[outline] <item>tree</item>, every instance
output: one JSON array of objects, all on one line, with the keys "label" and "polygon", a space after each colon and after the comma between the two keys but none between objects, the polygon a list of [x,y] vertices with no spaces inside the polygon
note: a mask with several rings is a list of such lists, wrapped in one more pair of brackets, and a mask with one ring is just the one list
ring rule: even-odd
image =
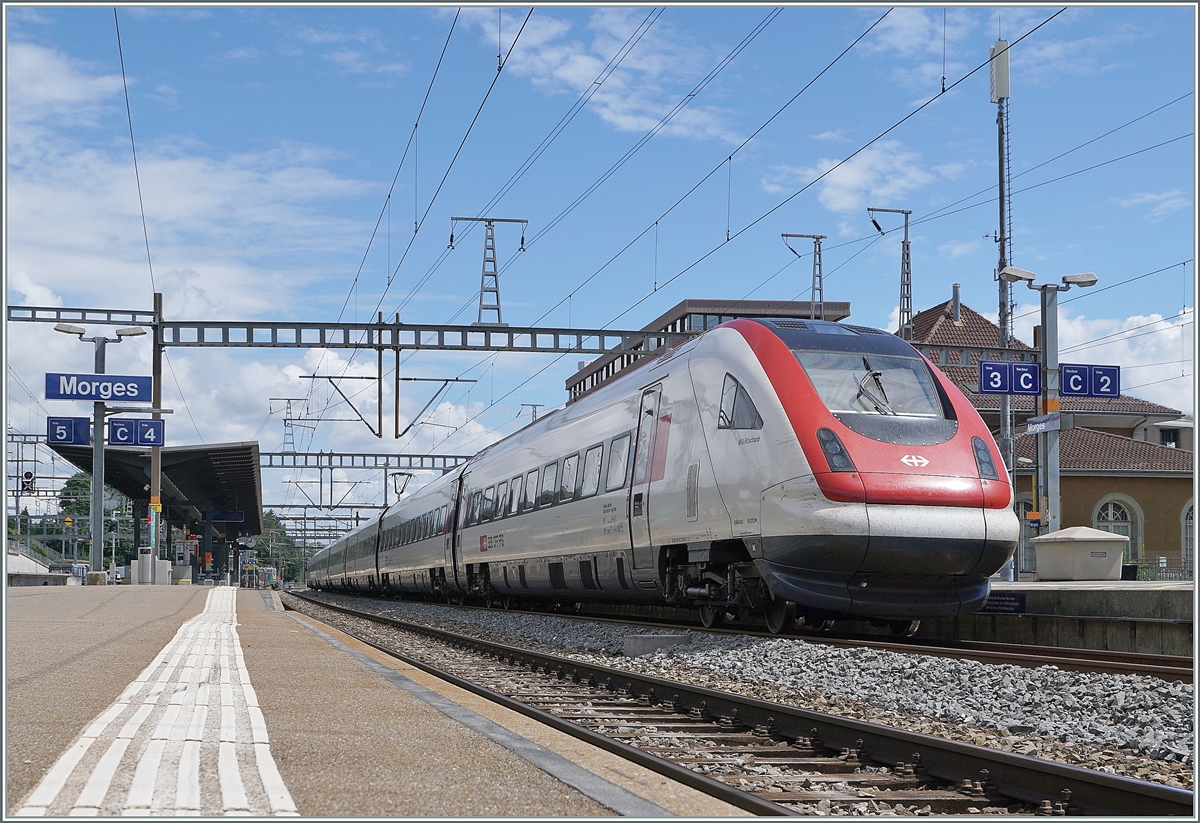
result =
[{"label": "tree", "polygon": [[90,516],[91,484],[91,475],[81,472],[75,474],[67,480],[59,494],[59,506],[62,516]]}]

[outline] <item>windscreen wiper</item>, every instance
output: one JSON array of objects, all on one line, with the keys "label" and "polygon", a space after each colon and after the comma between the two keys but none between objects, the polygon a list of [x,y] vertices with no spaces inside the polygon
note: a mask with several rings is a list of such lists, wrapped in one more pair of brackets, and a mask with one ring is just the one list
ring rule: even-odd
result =
[{"label": "windscreen wiper", "polygon": [[[866,397],[878,413],[895,415],[897,414],[891,407],[881,380],[882,372],[871,368],[868,358],[863,356],[863,364],[867,371],[859,382],[857,397]],[[867,380],[874,379],[882,399],[866,386]]]}]

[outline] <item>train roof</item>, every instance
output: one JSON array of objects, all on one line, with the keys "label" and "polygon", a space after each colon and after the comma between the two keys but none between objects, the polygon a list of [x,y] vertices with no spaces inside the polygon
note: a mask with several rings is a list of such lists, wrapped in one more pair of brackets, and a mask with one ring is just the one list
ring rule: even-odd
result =
[{"label": "train roof", "polygon": [[765,326],[780,338],[790,349],[797,350],[843,352],[914,357],[919,355],[911,345],[897,336],[874,328],[820,320],[776,319],[753,319],[739,322],[752,322]]}]

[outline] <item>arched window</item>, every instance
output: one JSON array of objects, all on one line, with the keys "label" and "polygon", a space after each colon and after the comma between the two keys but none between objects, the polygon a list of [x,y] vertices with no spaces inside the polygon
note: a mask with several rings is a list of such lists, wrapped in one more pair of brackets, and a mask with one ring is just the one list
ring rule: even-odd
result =
[{"label": "arched window", "polygon": [[1194,561],[1194,502],[1189,500],[1181,518],[1181,556],[1185,573],[1190,579]]},{"label": "arched window", "polygon": [[1140,557],[1140,511],[1133,500],[1124,495],[1110,494],[1101,500],[1094,512],[1092,525],[1097,529],[1128,537],[1129,541],[1124,558],[1125,562],[1136,562]]}]

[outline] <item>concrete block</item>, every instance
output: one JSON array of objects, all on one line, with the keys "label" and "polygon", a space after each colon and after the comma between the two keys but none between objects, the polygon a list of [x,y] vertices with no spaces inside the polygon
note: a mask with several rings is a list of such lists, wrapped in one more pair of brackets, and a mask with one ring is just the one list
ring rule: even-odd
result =
[{"label": "concrete block", "polygon": [[86,585],[107,585],[107,573],[102,571],[97,572],[89,571],[87,574],[87,580]]},{"label": "concrete block", "polygon": [[683,634],[662,634],[658,635],[637,634],[624,637],[624,655],[628,657],[635,657],[650,654],[660,649],[678,645],[692,644],[691,636]]}]

